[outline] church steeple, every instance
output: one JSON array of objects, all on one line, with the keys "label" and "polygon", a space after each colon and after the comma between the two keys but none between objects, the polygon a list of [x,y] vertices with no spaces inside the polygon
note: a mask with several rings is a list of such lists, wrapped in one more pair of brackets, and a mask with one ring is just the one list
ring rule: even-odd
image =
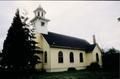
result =
[{"label": "church steeple", "polygon": [[39,7],[34,10],[35,17],[31,20],[31,22],[36,33],[48,34],[47,25],[49,21],[49,19],[46,19],[45,16],[46,12],[41,6],[40,4]]},{"label": "church steeple", "polygon": [[35,16],[40,17],[45,17],[46,12],[41,6],[40,4],[39,7],[36,9],[34,11]]}]

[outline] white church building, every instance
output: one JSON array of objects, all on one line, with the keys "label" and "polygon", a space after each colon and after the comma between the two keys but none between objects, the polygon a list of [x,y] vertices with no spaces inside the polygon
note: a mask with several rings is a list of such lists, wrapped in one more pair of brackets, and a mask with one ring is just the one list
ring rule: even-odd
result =
[{"label": "white church building", "polygon": [[42,63],[38,63],[36,66],[36,69],[39,70],[46,70],[46,72],[57,72],[66,71],[70,68],[76,68],[74,69],[79,70],[84,69],[93,62],[98,62],[99,65],[102,66],[102,53],[100,48],[96,42],[95,39],[94,35],[93,37],[94,43],[92,44],[83,39],[73,37],[59,34],[51,32],[48,32],[47,25],[50,20],[45,18],[46,11],[40,6],[38,8],[34,10],[35,17],[29,22],[32,24],[33,28],[35,31],[36,39],[35,39],[37,43],[38,42],[37,46],[38,45],[40,49],[40,52],[36,54],[40,57],[40,60],[38,60]]}]

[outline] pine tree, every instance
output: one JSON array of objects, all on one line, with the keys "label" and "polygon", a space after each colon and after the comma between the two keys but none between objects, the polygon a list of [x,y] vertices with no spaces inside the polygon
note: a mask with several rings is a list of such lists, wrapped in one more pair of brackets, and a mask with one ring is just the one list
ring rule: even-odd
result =
[{"label": "pine tree", "polygon": [[35,37],[34,31],[29,29],[25,28],[26,29],[25,34],[28,34],[25,36],[29,36],[27,40],[25,42],[25,52],[27,53],[26,60],[28,64],[27,65],[28,68],[33,69],[34,69],[36,64],[39,63],[40,63],[39,60],[40,58],[36,55],[34,54],[38,54],[36,53],[40,52],[39,49],[40,48],[35,45],[38,43],[34,41]]},{"label": "pine tree", "polygon": [[35,54],[37,52],[36,49],[36,44],[35,46],[36,42],[33,40],[32,39],[34,38],[34,34],[27,28],[28,25],[27,24],[22,22],[19,14],[19,11],[18,8],[14,18],[13,19],[13,23],[11,25],[10,30],[9,28],[8,32],[5,42],[4,40],[3,51],[2,49],[3,54],[3,58],[1,62],[1,63],[4,68],[17,70],[22,69],[26,69],[26,67],[32,68],[33,69],[36,63],[38,63],[39,56],[38,58]]}]

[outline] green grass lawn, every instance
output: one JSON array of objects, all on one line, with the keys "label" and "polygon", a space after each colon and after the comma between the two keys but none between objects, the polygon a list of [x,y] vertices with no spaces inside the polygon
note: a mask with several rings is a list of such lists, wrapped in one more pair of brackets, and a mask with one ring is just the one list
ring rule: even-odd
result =
[{"label": "green grass lawn", "polygon": [[[39,72],[30,74],[25,73],[27,74],[16,74],[18,75],[14,74],[13,74],[10,75],[10,73],[8,77],[7,75],[7,74],[3,77],[7,77],[10,79],[14,79],[12,78],[17,79],[119,79],[118,75],[116,73],[110,72],[101,72],[103,71],[99,72],[93,72],[84,70],[82,71],[75,71],[61,72],[57,73],[59,72],[55,73],[43,73]],[[1,77],[0,79],[2,79]]]}]

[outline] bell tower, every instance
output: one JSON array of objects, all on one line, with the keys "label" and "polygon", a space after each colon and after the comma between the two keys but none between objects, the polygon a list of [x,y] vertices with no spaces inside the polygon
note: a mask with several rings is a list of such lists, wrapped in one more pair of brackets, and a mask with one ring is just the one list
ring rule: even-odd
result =
[{"label": "bell tower", "polygon": [[48,32],[47,25],[50,20],[45,18],[46,11],[39,5],[39,7],[38,8],[34,10],[34,16],[35,14],[34,18],[30,21],[32,23],[33,27],[33,29],[34,29],[36,33],[48,34]]}]

